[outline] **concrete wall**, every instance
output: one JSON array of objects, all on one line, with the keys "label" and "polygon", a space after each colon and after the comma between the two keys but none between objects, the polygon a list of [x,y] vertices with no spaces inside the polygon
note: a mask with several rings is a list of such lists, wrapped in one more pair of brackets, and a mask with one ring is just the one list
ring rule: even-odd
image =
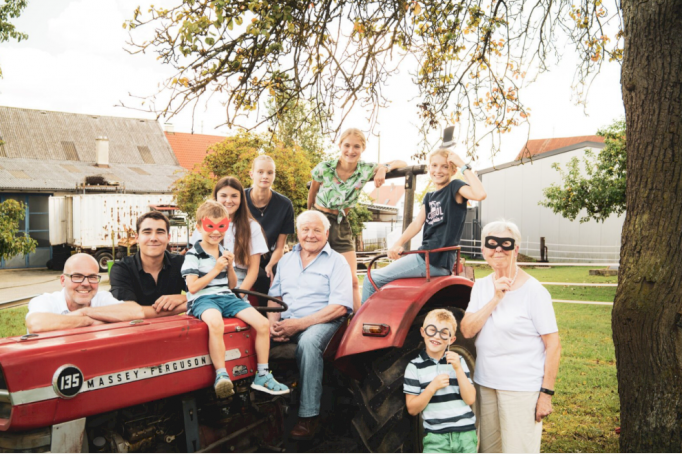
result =
[{"label": "concrete wall", "polygon": [[559,172],[551,167],[557,161],[564,169],[573,156],[581,160],[587,148],[580,148],[523,164],[512,166],[490,172],[482,171],[481,179],[488,195],[487,199],[481,203],[480,221],[483,227],[490,222],[503,218],[513,221],[519,226],[524,239],[521,252],[536,258],[540,257],[539,243],[542,236],[548,242],[549,261],[586,262],[618,262],[621,233],[624,216],[618,217],[612,216],[603,223],[592,221],[580,224],[580,214],[575,221],[570,221],[537,203],[544,199],[543,189],[561,181]]}]

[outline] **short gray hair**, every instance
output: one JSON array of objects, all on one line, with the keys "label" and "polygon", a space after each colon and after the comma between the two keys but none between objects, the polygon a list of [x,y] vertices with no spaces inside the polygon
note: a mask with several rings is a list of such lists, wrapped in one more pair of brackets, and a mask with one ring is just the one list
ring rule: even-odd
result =
[{"label": "short gray hair", "polygon": [[322,212],[314,210],[308,210],[303,212],[297,217],[297,221],[296,223],[297,229],[300,229],[301,225],[305,220],[307,218],[312,217],[310,216],[317,217],[321,221],[325,229],[325,231],[329,231],[330,227],[330,222],[327,218]]},{"label": "short gray hair", "polygon": [[482,230],[481,237],[482,243],[485,243],[485,238],[491,234],[496,233],[500,233],[506,230],[510,231],[515,241],[516,245],[520,245],[522,240],[521,232],[516,224],[512,222],[505,219],[500,219],[500,220],[488,223]]}]

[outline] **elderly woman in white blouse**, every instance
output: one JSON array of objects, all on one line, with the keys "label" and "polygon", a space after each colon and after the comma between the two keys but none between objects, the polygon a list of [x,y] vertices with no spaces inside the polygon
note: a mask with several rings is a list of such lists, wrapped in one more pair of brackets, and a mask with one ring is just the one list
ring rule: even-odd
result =
[{"label": "elderly woman in white blouse", "polygon": [[542,429],[542,419],[552,412],[552,396],[560,359],[561,346],[550,294],[537,280],[519,268],[516,262],[522,236],[514,223],[503,220],[486,225],[482,232],[482,252],[486,262],[493,268],[493,273],[475,282],[467,311],[461,323],[461,331],[465,337],[470,338],[478,334],[476,341],[477,358],[474,380],[479,390],[480,413],[479,418],[481,452],[540,452]]}]

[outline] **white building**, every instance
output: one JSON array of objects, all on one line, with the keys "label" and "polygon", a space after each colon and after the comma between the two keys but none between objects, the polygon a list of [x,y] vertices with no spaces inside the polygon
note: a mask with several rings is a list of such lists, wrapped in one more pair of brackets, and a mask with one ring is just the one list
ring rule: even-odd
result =
[{"label": "white building", "polygon": [[478,217],[481,227],[490,222],[503,218],[515,222],[519,227],[523,236],[521,253],[540,259],[540,238],[545,237],[549,262],[570,262],[615,263],[619,260],[621,233],[624,217],[612,216],[602,223],[593,220],[580,224],[580,214],[575,221],[568,220],[538,204],[544,197],[543,190],[554,183],[561,184],[560,173],[551,166],[557,162],[565,169],[570,160],[575,157],[582,161],[586,150],[600,151],[604,147],[603,138],[598,136],[583,136],[577,137],[533,140],[529,141],[513,162],[485,169],[478,172],[487,193],[487,199],[481,202]]}]

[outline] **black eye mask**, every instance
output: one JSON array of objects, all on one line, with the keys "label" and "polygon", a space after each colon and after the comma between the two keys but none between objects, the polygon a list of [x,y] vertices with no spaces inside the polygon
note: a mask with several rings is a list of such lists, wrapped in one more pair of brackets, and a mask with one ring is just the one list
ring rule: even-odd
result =
[{"label": "black eye mask", "polygon": [[[495,249],[499,247],[506,251],[510,251],[514,249],[515,245],[515,239],[506,237],[502,238],[493,236],[485,236],[485,242],[484,247],[491,249]],[[505,244],[510,243],[507,245]]]}]

